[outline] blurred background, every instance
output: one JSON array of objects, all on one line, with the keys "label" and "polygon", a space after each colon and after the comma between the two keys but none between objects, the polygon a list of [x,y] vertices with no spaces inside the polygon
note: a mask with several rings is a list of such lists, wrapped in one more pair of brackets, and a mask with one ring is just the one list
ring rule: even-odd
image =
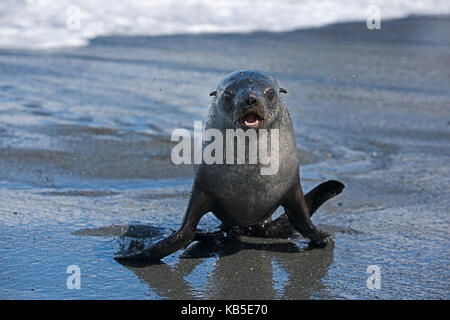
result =
[{"label": "blurred background", "polygon": [[[365,21],[367,17],[366,11],[371,4],[382,8],[382,19],[400,18],[412,14],[449,14],[448,0],[415,0],[411,1],[397,0],[378,0],[374,1],[364,0],[323,1],[305,0],[297,1],[293,0],[271,1],[258,0],[230,1],[219,1],[196,0],[181,1],[169,0],[165,1],[151,0],[111,1],[93,0],[56,1],[43,0],[5,0],[0,3],[0,48],[48,48],[86,45],[90,39],[100,36],[111,35],[163,35],[205,33],[221,33],[263,31],[290,31],[301,28],[316,27],[338,22]],[[80,23],[75,22],[79,17]]]}]

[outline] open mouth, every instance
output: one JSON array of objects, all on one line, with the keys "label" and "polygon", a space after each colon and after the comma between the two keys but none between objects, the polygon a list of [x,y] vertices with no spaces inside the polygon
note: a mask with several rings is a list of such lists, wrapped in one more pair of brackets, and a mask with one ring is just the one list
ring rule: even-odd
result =
[{"label": "open mouth", "polygon": [[251,128],[260,128],[263,124],[263,118],[260,114],[260,113],[255,110],[253,110],[245,113],[242,118],[242,124],[244,127]]},{"label": "open mouth", "polygon": [[243,119],[244,121],[245,126],[249,127],[250,128],[257,128],[263,125],[263,119],[257,113],[253,112],[248,112],[250,113],[245,114]]}]

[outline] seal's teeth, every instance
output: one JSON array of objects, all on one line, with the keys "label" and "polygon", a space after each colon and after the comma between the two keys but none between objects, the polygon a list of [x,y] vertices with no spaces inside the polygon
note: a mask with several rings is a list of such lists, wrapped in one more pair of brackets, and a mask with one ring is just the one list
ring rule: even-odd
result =
[{"label": "seal's teeth", "polygon": [[247,125],[247,123],[255,123],[257,120],[258,122],[257,115],[253,113],[248,113],[247,116],[246,114],[244,119]]},{"label": "seal's teeth", "polygon": [[260,121],[256,119],[255,121],[251,122],[245,121],[245,125],[249,127],[257,127],[260,123]]}]

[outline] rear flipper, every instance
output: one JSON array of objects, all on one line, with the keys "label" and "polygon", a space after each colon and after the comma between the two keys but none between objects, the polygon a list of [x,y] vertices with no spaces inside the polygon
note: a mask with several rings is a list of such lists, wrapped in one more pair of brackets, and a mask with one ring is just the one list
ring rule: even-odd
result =
[{"label": "rear flipper", "polygon": [[[251,227],[241,228],[242,234],[247,236],[271,238],[288,238],[293,235],[295,230],[292,225],[286,213],[284,213],[276,219],[271,221],[266,221]],[[335,196],[341,193],[345,186],[340,182],[333,180],[329,180],[315,187],[315,188],[305,195],[305,200],[310,216],[311,217],[316,210],[325,202]]]}]

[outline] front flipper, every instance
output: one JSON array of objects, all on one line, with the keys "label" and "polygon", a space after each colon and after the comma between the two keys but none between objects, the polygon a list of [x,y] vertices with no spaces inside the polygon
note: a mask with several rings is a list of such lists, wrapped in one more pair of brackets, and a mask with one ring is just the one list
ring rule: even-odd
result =
[{"label": "front flipper", "polygon": [[[265,222],[245,229],[243,232],[244,235],[257,237],[278,238],[287,238],[293,235],[294,229],[289,220],[288,216],[284,213],[274,220]],[[340,181],[330,180],[320,184],[305,195],[305,200],[310,217],[311,217],[316,210],[325,202],[331,198],[341,193],[345,187]]]},{"label": "front flipper", "polygon": [[213,205],[213,201],[212,198],[194,183],[192,193],[184,219],[183,223],[180,229],[168,237],[158,242],[149,248],[138,254],[116,257],[116,259],[121,260],[153,261],[157,261],[168,255],[186,247],[195,238],[196,232],[196,228],[202,216],[211,210]]},{"label": "front flipper", "polygon": [[310,218],[310,214],[308,210],[308,205],[306,201],[299,181],[285,196],[282,204],[285,209],[288,218],[291,225],[305,237],[309,238],[311,240],[311,244],[317,246],[321,246],[325,245],[331,241],[331,236],[328,232],[321,231],[314,226]]}]

